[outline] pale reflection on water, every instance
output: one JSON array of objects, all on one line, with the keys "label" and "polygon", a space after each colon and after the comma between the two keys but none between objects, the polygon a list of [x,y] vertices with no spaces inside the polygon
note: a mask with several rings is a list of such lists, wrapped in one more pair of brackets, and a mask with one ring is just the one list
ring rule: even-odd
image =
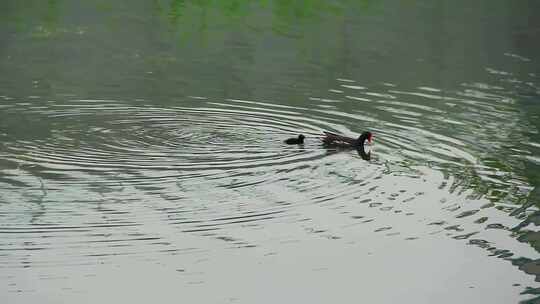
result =
[{"label": "pale reflection on water", "polygon": [[[0,66],[0,162],[0,291],[10,303],[126,301],[184,300],[192,302],[363,302],[390,303],[397,299],[421,303],[504,303],[535,300],[538,275],[537,191],[539,154],[537,58],[502,38],[490,42],[489,50],[476,41],[485,38],[481,32],[462,34],[460,41],[476,51],[464,57],[451,48],[429,53],[447,44],[435,34],[459,31],[459,23],[451,23],[425,35],[432,45],[412,34],[413,44],[394,36],[423,30],[433,12],[457,13],[437,0],[405,11],[401,5],[366,1],[365,7],[343,1],[336,8],[312,0],[315,9],[280,6],[279,1],[269,7],[239,3],[237,7],[156,1],[150,14],[144,6],[82,8],[60,3],[46,5],[49,15],[40,24],[22,23],[12,16],[33,12],[8,1],[7,27],[1,31],[4,44]],[[354,151],[322,147],[320,137],[324,130],[355,137],[367,129],[375,134],[369,162]],[[190,31],[179,25],[205,23],[192,16],[212,11],[222,23],[219,28]],[[107,12],[121,11],[132,18],[120,27],[98,21]],[[284,145],[283,139],[300,134],[306,135],[305,145]],[[55,17],[60,8],[85,17],[77,21]],[[496,20],[488,24],[499,29],[517,26]],[[498,17],[509,14],[499,3],[492,8]],[[471,28],[479,29],[478,19],[465,17]],[[238,28],[240,18],[256,28]],[[147,24],[145,35],[129,36]],[[369,46],[360,45],[356,37],[370,40]],[[291,17],[286,12],[290,9],[305,13]],[[524,8],[507,4],[518,13]],[[275,14],[277,20],[269,21],[267,14]],[[194,43],[175,45],[185,39]],[[481,6],[469,9],[479,14]]]}]

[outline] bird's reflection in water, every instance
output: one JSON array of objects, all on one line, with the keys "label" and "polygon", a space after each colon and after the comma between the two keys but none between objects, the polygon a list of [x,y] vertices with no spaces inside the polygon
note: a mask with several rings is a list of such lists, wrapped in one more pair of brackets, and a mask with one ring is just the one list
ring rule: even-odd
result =
[{"label": "bird's reflection in water", "polygon": [[343,147],[339,147],[324,145],[323,143],[323,146],[326,150],[326,155],[331,155],[337,153],[348,151],[355,150],[358,154],[363,160],[370,161],[371,159],[371,147],[365,148],[367,147],[361,148],[351,147],[347,148]]}]

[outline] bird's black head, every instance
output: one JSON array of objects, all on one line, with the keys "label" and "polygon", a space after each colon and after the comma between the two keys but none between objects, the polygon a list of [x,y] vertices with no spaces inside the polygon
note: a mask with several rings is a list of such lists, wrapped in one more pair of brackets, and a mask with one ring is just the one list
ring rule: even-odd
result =
[{"label": "bird's black head", "polygon": [[364,143],[366,140],[371,144],[373,136],[371,132],[367,131],[363,132],[357,140],[357,148],[360,155],[364,160],[370,160],[371,156],[371,150],[370,150],[366,153],[364,146]]},{"label": "bird's black head", "polygon": [[298,136],[298,142],[301,144],[305,143],[304,142],[304,138],[306,137],[302,134],[301,134],[299,135]]},{"label": "bird's black head", "polygon": [[367,140],[371,145],[373,136],[371,132],[367,131],[365,132],[364,132],[359,136],[358,141],[359,145],[363,145],[366,140]]}]

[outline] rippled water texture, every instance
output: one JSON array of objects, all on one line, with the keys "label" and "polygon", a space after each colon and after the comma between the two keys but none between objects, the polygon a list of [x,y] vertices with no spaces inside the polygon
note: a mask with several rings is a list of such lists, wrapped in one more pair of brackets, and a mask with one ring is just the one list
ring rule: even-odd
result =
[{"label": "rippled water texture", "polygon": [[[285,4],[278,1],[225,4],[156,1],[152,4],[117,1],[85,7],[55,1],[23,7],[7,0],[1,23],[0,76],[0,295],[10,303],[183,301],[197,303],[288,303],[394,303],[397,298],[409,303],[508,303],[537,301],[540,262],[538,252],[538,173],[540,163],[538,54],[539,28],[503,17],[525,14],[538,5],[500,1],[470,6],[465,2],[450,8],[441,1],[404,4],[370,1],[325,4],[319,1]],[[364,161],[357,151],[323,146],[320,139],[324,130],[356,137],[367,129],[374,134],[370,161]],[[305,134],[305,145],[285,145],[283,139]],[[502,30],[502,37],[486,37],[483,27]],[[488,5],[494,16],[483,14]],[[461,32],[464,22],[471,29]]]}]

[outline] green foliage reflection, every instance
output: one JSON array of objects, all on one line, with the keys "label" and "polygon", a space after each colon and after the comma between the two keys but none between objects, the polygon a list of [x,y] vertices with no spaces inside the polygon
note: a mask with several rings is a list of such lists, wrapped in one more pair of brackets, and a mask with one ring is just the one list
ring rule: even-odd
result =
[{"label": "green foliage reflection", "polygon": [[374,0],[345,0],[332,2],[323,0],[234,0],[228,1],[206,0],[153,0],[161,15],[167,18],[172,26],[185,33],[197,28],[196,24],[208,24],[208,28],[212,28],[225,25],[244,25],[254,30],[269,29],[275,33],[288,36],[292,34],[296,26],[317,22],[326,16],[342,16],[351,10],[355,13],[365,13],[373,6]]}]

